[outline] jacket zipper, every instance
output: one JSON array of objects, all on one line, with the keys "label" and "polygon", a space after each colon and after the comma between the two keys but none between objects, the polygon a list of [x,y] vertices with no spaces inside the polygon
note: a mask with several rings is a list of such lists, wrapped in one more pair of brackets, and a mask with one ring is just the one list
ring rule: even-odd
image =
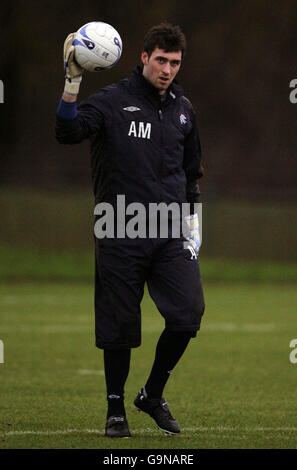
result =
[{"label": "jacket zipper", "polygon": [[160,199],[162,202],[163,198],[162,184],[163,164],[163,127],[162,122],[163,118],[163,114],[161,109],[159,109],[158,112],[159,121],[161,122],[160,125],[161,126],[160,133],[160,155],[161,157],[160,162],[159,173],[158,177],[160,186]]}]

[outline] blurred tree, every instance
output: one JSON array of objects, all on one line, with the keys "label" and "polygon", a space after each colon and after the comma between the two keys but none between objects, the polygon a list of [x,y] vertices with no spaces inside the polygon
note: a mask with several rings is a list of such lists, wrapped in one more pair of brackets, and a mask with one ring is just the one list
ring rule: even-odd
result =
[{"label": "blurred tree", "polygon": [[270,2],[266,0],[233,1],[209,0],[191,1],[163,0],[150,2],[127,0],[118,1],[90,0],[86,3],[71,0],[38,2],[18,0],[1,4],[2,43],[0,76],[5,86],[5,103],[0,105],[1,119],[0,133],[1,141],[1,183],[6,184],[28,184],[45,186],[88,186],[90,182],[88,142],[76,147],[62,147],[55,142],[53,131],[55,112],[63,86],[62,47],[66,35],[88,21],[102,20],[112,24],[119,30],[124,44],[123,55],[118,65],[107,73],[84,75],[80,96],[81,100],[96,90],[129,74],[139,59],[144,34],[152,25],[164,20],[181,25],[187,35],[188,49],[183,68],[178,78],[197,110],[204,158],[207,169],[207,177],[202,184],[209,193],[235,196],[296,197],[296,155],[295,108],[289,101],[289,81],[296,77],[296,21],[297,0]]}]

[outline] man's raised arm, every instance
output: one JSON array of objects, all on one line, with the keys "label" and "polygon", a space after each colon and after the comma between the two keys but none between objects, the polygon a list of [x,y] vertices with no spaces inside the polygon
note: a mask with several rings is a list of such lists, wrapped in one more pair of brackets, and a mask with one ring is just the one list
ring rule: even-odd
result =
[{"label": "man's raised arm", "polygon": [[65,81],[64,90],[57,109],[55,132],[56,138],[60,144],[76,144],[87,138],[95,132],[99,128],[102,121],[102,116],[98,110],[92,105],[86,107],[86,112],[79,112],[77,109],[77,99],[84,69],[75,61],[74,54],[74,49],[73,42],[75,33],[71,33],[67,37],[64,43],[63,53],[64,61]]}]

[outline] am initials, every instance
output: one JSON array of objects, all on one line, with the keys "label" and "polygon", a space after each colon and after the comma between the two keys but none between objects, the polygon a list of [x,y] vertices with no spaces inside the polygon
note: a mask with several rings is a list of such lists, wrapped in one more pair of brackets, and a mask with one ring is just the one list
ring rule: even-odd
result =
[{"label": "am initials", "polygon": [[151,131],[151,123],[147,123],[141,122],[138,123],[138,131],[137,129],[137,125],[135,121],[131,121],[130,128],[128,134],[128,136],[134,136],[134,137],[150,139]]}]

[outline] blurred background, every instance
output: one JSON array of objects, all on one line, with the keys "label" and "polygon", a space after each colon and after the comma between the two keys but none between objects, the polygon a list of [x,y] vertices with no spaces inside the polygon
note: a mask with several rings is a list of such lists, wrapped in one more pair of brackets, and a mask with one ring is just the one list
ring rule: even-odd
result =
[{"label": "blurred background", "polygon": [[199,0],[120,1],[92,0],[80,2],[74,0],[34,2],[30,0],[2,1],[0,14],[2,35],[0,55],[0,78],[4,84],[4,103],[0,105],[1,124],[0,128],[1,156],[0,179],[0,275],[2,279],[93,279],[93,202],[88,141],[76,146],[60,146],[54,138],[55,113],[64,85],[62,53],[63,43],[67,35],[89,21],[101,20],[111,24],[119,31],[123,41],[123,56],[115,69],[97,74],[84,73],[79,100],[83,99],[102,87],[129,75],[139,60],[144,35],[151,26],[165,20],[181,26],[187,37],[188,49],[178,80],[197,111],[205,174],[201,181],[203,208],[203,244],[200,257],[204,279],[278,279],[296,280],[296,201],[297,197],[296,154],[297,143],[296,122],[297,105],[290,102],[290,81],[296,78],[297,0],[274,2],[266,0]]},{"label": "blurred background", "polygon": [[173,403],[185,431],[179,440],[163,439],[153,430],[140,434],[146,424],[132,408],[133,399],[149,370],[163,322],[147,292],[142,301],[143,346],[133,351],[126,396],[131,429],[136,432],[134,443],[116,445],[140,448],[296,448],[296,364],[289,360],[292,339],[296,337],[296,259],[297,157],[296,105],[290,101],[290,82],[297,78],[296,48],[297,40],[297,0],[137,0],[42,0],[2,0],[0,10],[1,35],[0,56],[0,78],[4,85],[4,103],[0,103],[0,336],[4,346],[5,363],[0,365],[0,448],[108,448],[115,445],[102,440],[105,410],[104,358],[94,348],[93,280],[94,276],[93,200],[88,142],[73,146],[62,146],[55,141],[54,130],[56,110],[64,87],[63,44],[66,36],[87,22],[99,20],[112,24],[119,32],[123,41],[123,53],[118,65],[108,72],[84,74],[79,101],[102,87],[129,75],[140,58],[144,35],[150,27],[165,20],[181,26],[187,37],[188,49],[178,80],[197,111],[205,174],[201,181],[203,208],[203,242],[199,257],[206,301],[206,311],[198,338],[190,346],[166,391],[169,403]]}]

